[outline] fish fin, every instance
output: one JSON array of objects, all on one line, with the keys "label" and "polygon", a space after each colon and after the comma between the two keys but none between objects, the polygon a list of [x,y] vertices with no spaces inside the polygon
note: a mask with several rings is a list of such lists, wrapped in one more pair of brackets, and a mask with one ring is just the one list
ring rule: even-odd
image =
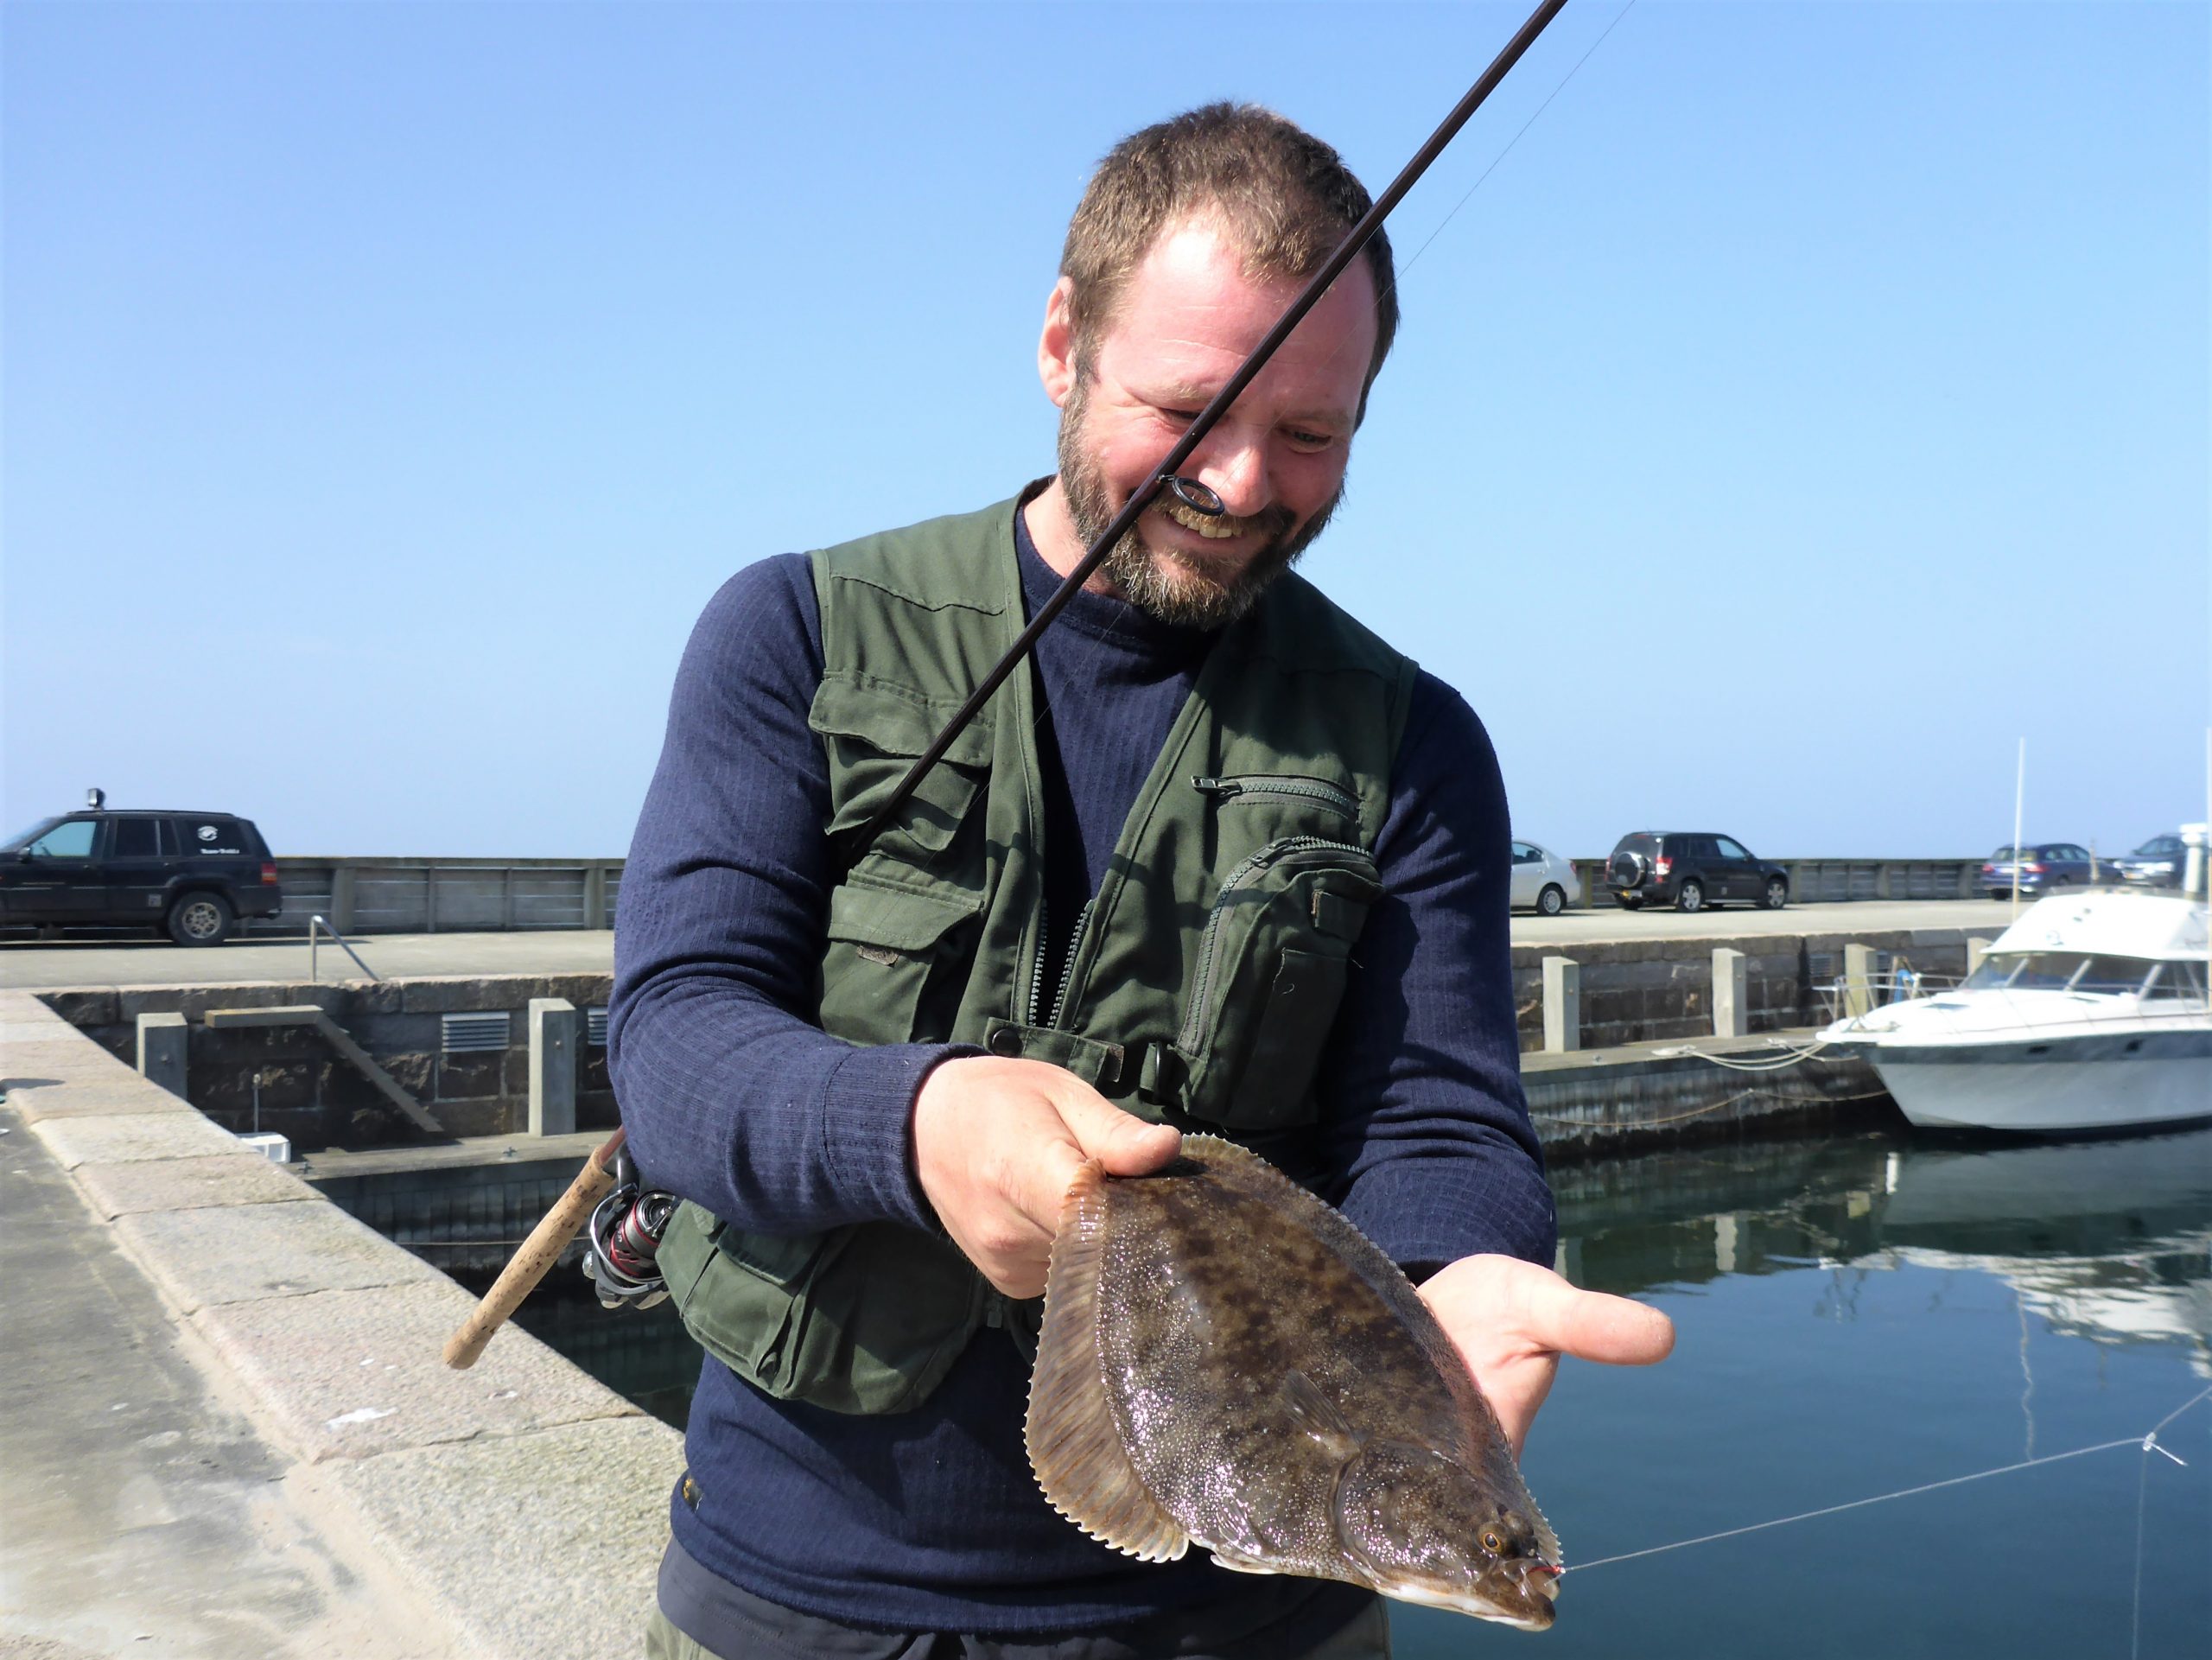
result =
[{"label": "fish fin", "polygon": [[1555,1532],[1540,1510],[1531,1501],[1530,1508],[1538,1540],[1539,1551],[1542,1561],[1555,1568],[1563,1568],[1565,1565],[1562,1549]]},{"label": "fish fin", "polygon": [[1216,1565],[1230,1571],[1250,1574],[1277,1574],[1283,1571],[1280,1568],[1254,1558],[1217,1547],[1211,1551],[1211,1559]]},{"label": "fish fin", "polygon": [[1142,1561],[1162,1561],[1180,1559],[1190,1547],[1190,1536],[1147,1488],[1126,1451],[1109,1401],[1098,1345],[1097,1296],[1105,1219],[1103,1171],[1095,1161],[1080,1170],[1064,1202],[1050,1262],[1042,1326],[1031,1385],[1024,1437],[1031,1464],[1049,1503],[1087,1535]]},{"label": "fish fin", "polygon": [[1349,1457],[1358,1449],[1362,1441],[1333,1402],[1330,1401],[1303,1371],[1294,1369],[1286,1375],[1281,1390],[1292,1416],[1325,1448],[1341,1458]]}]

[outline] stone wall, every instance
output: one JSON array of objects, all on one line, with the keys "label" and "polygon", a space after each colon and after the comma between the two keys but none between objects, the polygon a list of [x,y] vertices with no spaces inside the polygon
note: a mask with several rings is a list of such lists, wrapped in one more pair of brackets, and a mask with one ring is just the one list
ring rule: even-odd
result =
[{"label": "stone wall", "polygon": [[1726,944],[1745,953],[1749,1031],[1758,1033],[1823,1024],[1836,1014],[1834,986],[1844,972],[1844,945],[1857,943],[1874,949],[1881,973],[1904,966],[1941,980],[1962,978],[1967,968],[1967,939],[1992,933],[1987,927],[1744,936],[1732,940],[1646,938],[1514,947],[1510,957],[1522,1051],[1540,1050],[1543,1043],[1543,960],[1563,955],[1580,966],[1581,1047],[1589,1048],[1665,1039],[1709,1036],[1713,1032],[1713,948]]},{"label": "stone wall", "polygon": [[[531,998],[563,997],[582,1010],[606,1006],[612,977],[588,975],[432,977],[403,981],[114,988],[46,993],[48,1005],[118,1059],[135,1065],[138,1015],[179,1013],[188,1020],[187,1100],[234,1134],[254,1128],[256,1084],[259,1093],[258,1128],[286,1135],[304,1153],[335,1144],[359,1147],[421,1138],[367,1079],[309,1027],[220,1028],[204,1024],[208,1010],[310,1005],[321,1008],[452,1135],[482,1135],[513,1133],[527,1128],[529,1089],[528,1005]],[[604,1048],[586,1044],[578,1076],[577,1128],[610,1129],[619,1122]],[[506,1014],[506,1046],[499,1050],[446,1053],[442,1015],[472,1012]]]}]

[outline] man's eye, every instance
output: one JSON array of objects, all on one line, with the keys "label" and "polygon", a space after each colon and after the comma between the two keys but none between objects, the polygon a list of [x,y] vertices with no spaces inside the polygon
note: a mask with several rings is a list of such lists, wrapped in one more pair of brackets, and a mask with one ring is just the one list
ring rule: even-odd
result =
[{"label": "man's eye", "polygon": [[1181,410],[1162,409],[1159,412],[1163,419],[1186,427],[1197,418],[1198,411]]},{"label": "man's eye", "polygon": [[1294,446],[1302,450],[1317,451],[1328,448],[1334,441],[1332,435],[1295,429],[1291,429],[1285,435]]}]

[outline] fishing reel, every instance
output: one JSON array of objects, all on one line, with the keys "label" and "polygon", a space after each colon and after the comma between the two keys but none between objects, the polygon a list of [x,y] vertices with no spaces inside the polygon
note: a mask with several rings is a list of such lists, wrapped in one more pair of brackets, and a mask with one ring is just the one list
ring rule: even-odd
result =
[{"label": "fishing reel", "polygon": [[592,1280],[603,1308],[650,1308],[667,1297],[665,1281],[658,1270],[657,1257],[662,1238],[679,1202],[676,1194],[645,1187],[626,1145],[618,1149],[609,1168],[616,1185],[595,1207],[587,1228],[583,1272]]}]

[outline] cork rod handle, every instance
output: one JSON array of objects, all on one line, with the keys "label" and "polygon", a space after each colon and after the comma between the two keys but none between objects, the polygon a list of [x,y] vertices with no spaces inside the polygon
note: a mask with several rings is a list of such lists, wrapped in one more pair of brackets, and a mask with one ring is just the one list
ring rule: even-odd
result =
[{"label": "cork rod handle", "polygon": [[593,1152],[569,1189],[533,1230],[475,1308],[444,1345],[444,1364],[454,1369],[470,1368],[491,1338],[539,1282],[614,1183],[609,1166],[626,1135],[619,1128],[612,1138]]}]

